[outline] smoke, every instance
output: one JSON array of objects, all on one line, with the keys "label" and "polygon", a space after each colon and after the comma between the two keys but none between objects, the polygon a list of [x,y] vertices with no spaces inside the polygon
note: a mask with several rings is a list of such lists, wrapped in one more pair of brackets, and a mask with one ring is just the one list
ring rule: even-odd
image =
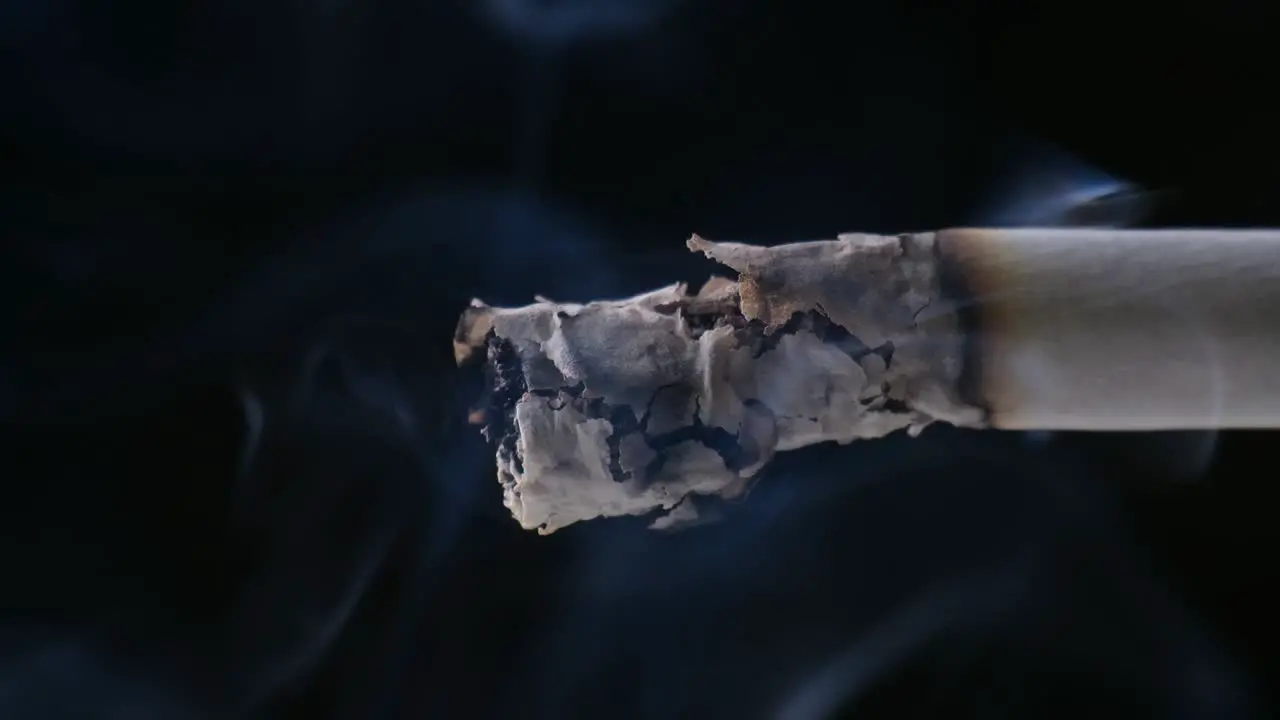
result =
[{"label": "smoke", "polygon": [[137,666],[135,659],[114,654],[86,639],[26,629],[7,628],[0,631],[7,652],[0,659],[0,714],[7,718],[93,717],[114,720],[192,720],[209,717],[155,668]]},{"label": "smoke", "polygon": [[[1138,717],[1258,717],[1250,689],[1222,649],[1156,579],[1092,487],[1070,479],[1070,473],[1040,470],[1021,480],[1040,486],[1032,495],[1055,508],[1043,514],[1034,506],[1027,526],[1015,546],[998,554],[1001,559],[962,575],[925,584],[800,683],[778,706],[778,719],[847,717],[934,717],[944,713],[965,717],[1074,716],[1118,708]],[[930,688],[933,696],[910,697],[920,687]],[[1085,560],[1096,553],[1107,553],[1106,561]],[[914,682],[894,690],[904,676]]]},{"label": "smoke", "polygon": [[1046,142],[1020,138],[1009,142],[1010,156],[987,199],[979,204],[981,210],[975,220],[982,225],[1000,227],[1134,227],[1150,221],[1160,204],[1169,201],[1171,193],[1167,190],[1145,189],[1107,173]]},{"label": "smoke", "polygon": [[602,41],[633,36],[650,31],[682,4],[682,0],[483,0],[474,5],[478,12],[503,31],[521,40],[542,46],[565,47],[588,41]]},{"label": "smoke", "polygon": [[957,624],[967,634],[989,631],[998,614],[1016,612],[1020,594],[1024,596],[1027,559],[1007,567],[927,588],[874,626],[868,633],[809,677],[784,701],[776,714],[777,720],[821,720],[831,717],[844,706],[864,696],[887,675],[900,670],[913,657],[922,653],[945,632],[957,633]]}]

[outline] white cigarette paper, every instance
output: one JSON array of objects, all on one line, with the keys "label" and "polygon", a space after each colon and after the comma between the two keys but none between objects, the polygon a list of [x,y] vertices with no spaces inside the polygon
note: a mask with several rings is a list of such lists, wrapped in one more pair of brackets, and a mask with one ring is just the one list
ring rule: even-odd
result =
[{"label": "white cigarette paper", "polygon": [[506,505],[523,527],[546,533],[589,518],[672,511],[657,527],[697,516],[690,495],[735,496],[774,453],[823,442],[879,437],[904,428],[914,433],[935,421],[973,428],[1064,430],[1141,430],[1280,427],[1280,231],[1054,229],[956,229],[891,236],[847,234],[832,240],[765,247],[691,239],[687,245],[739,273],[737,282],[715,277],[695,295],[679,284],[625,300],[562,304],[544,300],[522,308],[492,308],[476,300],[460,320],[454,343],[459,363],[483,350],[492,385],[488,405],[478,418],[497,445],[498,474]]}]

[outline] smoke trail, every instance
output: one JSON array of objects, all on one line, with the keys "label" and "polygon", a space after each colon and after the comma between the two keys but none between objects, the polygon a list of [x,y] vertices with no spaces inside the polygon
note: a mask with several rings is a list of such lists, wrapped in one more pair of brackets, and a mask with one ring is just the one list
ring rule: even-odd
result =
[{"label": "smoke trail", "polygon": [[649,31],[682,4],[682,0],[483,0],[474,6],[491,22],[504,31],[524,41],[546,47],[565,47],[587,42],[615,39]]},{"label": "smoke trail", "polygon": [[967,633],[988,631],[997,614],[1012,611],[1026,590],[1024,580],[1029,564],[1026,558],[1020,558],[992,572],[939,584],[926,590],[874,626],[867,635],[804,681],[776,712],[776,720],[825,720],[866,693],[887,675],[901,668],[911,657],[919,655],[944,632],[954,633],[961,628]]},{"label": "smoke trail", "polygon": [[1039,472],[1040,499],[1056,508],[1033,521],[1048,527],[1023,536],[1024,549],[989,569],[930,586],[914,601],[906,602],[802,681],[780,706],[778,718],[878,717],[879,697],[901,677],[916,675],[884,707],[889,717],[933,717],[941,713],[966,717],[1055,717],[1124,709],[1130,716],[1185,718],[1259,718],[1250,686],[1222,648],[1152,574],[1096,489],[1072,478],[1077,468]]},{"label": "smoke trail", "polygon": [[155,670],[135,667],[133,658],[116,657],[88,642],[70,636],[48,637],[36,631],[0,630],[0,638],[4,638],[5,655],[0,656],[0,716],[14,720],[37,720],[41,718],[92,717],[108,720],[196,720],[210,715],[193,707]]},{"label": "smoke trail", "polygon": [[976,218],[978,224],[999,227],[1133,227],[1149,221],[1155,209],[1169,198],[1171,193],[1147,190],[1113,176],[1076,158],[1066,151],[1044,142],[1011,141],[1013,157],[1009,160]]}]

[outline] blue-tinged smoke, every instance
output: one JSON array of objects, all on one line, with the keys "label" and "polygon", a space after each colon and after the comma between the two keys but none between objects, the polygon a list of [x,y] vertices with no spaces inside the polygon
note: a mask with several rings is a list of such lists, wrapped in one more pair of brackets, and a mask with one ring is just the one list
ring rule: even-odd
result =
[{"label": "blue-tinged smoke", "polygon": [[112,720],[197,720],[212,716],[184,688],[176,686],[159,667],[146,665],[125,653],[114,653],[97,644],[67,634],[57,635],[43,630],[0,628],[5,654],[0,657],[0,712],[7,718],[56,718],[91,717]]},{"label": "blue-tinged smoke", "polygon": [[681,4],[681,0],[482,0],[474,4],[477,10],[502,30],[524,41],[546,46],[565,47],[580,43],[625,38],[650,31]]},{"label": "blue-tinged smoke", "polygon": [[1011,143],[1012,152],[1001,175],[986,199],[980,202],[976,223],[996,227],[1135,227],[1150,221],[1159,201],[1168,195],[1160,189],[1145,189],[1109,174],[1048,143],[1025,140]]}]

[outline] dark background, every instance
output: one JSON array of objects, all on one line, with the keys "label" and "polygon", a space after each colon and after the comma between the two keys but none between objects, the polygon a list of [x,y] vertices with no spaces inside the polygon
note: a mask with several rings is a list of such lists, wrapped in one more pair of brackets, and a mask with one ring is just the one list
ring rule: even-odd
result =
[{"label": "dark background", "polygon": [[1272,435],[1222,434],[1207,469],[1184,451],[1199,438],[1038,438],[933,428],[921,438],[804,450],[780,459],[746,501],[721,508],[723,521],[673,534],[647,533],[642,519],[583,524],[544,539],[519,530],[502,509],[490,451],[462,420],[478,379],[453,370],[448,338],[468,298],[523,304],[536,292],[567,301],[632,292],[711,271],[681,247],[690,231],[715,239],[782,243],[852,230],[893,232],[992,221],[1026,172],[1082,183],[1107,173],[1168,194],[1148,222],[1171,225],[1280,224],[1274,29],[1262,3],[1060,4],[1052,11],[1017,3],[817,3],[756,0],[329,0],[304,2],[0,1],[0,117],[3,145],[0,376],[3,441],[0,512],[0,718],[24,718],[823,717],[1082,717],[1114,710],[1129,717],[1234,718],[1270,716],[1276,653]]}]

